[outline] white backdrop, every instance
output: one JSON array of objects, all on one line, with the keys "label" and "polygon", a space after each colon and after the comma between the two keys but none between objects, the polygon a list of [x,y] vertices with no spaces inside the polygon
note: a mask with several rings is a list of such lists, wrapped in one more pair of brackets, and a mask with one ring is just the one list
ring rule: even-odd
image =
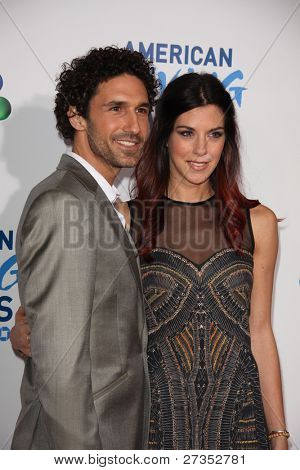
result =
[{"label": "white backdrop", "polygon": [[[0,445],[4,450],[9,447],[16,419],[20,409],[19,392],[23,363],[13,355],[7,338],[14,321],[13,314],[19,304],[12,242],[23,205],[32,186],[54,170],[64,148],[63,142],[57,137],[53,113],[54,81],[62,63],[87,52],[89,48],[109,45],[128,46],[152,53],[159,75],[165,81],[190,70],[216,72],[235,98],[243,142],[242,153],[246,193],[272,208],[278,216],[286,219],[280,224],[280,253],[277,267],[274,294],[273,324],[281,361],[287,422],[291,435],[291,448],[300,448],[299,392],[299,368],[298,339],[300,331],[299,286],[299,219],[298,214],[300,162],[299,127],[300,86],[299,81],[300,8],[297,0],[253,0],[249,2],[237,0],[187,0],[183,1],[169,0],[115,0],[111,2],[96,0],[25,0],[1,0],[0,5],[0,31],[1,45],[0,68],[0,95],[10,102],[12,109],[10,116],[0,121],[0,365],[1,382],[0,403]],[[120,189],[125,195],[124,186],[128,182],[125,177]],[[0,97],[0,117],[3,103]]]}]

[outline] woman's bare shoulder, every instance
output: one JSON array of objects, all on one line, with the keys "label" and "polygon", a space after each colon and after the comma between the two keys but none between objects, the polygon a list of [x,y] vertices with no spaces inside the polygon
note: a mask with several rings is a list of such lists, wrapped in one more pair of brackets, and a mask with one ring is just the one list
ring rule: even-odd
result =
[{"label": "woman's bare shoulder", "polygon": [[261,204],[249,210],[250,211],[251,220],[255,241],[256,243],[259,242],[265,246],[269,244],[273,245],[277,243],[278,221],[277,217],[273,210],[266,206]]},{"label": "woman's bare shoulder", "polygon": [[276,215],[273,210],[266,206],[261,204],[260,204],[255,207],[250,209],[251,221],[257,225],[266,227],[274,225],[277,225],[277,219]]}]

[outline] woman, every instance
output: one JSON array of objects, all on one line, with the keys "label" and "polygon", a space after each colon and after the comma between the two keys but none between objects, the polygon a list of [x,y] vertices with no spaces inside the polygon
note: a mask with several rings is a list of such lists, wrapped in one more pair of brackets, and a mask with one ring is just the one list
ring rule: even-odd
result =
[{"label": "woman", "polygon": [[137,199],[131,203],[132,233],[139,251],[149,333],[149,369],[152,399],[149,445],[149,449],[269,449],[287,449],[288,434],[285,428],[279,361],[271,324],[271,304],[274,268],[277,254],[277,219],[272,211],[255,200],[248,200],[239,190],[240,157],[238,147],[239,140],[234,108],[230,95],[216,78],[209,74],[192,74],[179,77],[167,86],[158,104],[152,130],[141,159],[136,169]]}]

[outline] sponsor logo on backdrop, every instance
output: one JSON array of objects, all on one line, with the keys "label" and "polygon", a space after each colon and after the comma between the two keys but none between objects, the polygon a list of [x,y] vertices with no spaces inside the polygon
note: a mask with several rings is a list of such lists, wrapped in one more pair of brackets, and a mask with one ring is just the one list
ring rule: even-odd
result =
[{"label": "sponsor logo on backdrop", "polygon": [[[156,64],[157,74],[162,84],[162,90],[165,88],[168,82],[173,80],[182,74],[202,71],[206,69],[215,76],[221,80],[224,86],[229,92],[240,108],[242,104],[243,93],[246,89],[242,83],[244,76],[242,70],[234,67],[233,52],[233,48],[213,47],[205,47],[198,45],[189,45],[151,42],[151,43],[128,41],[126,48],[132,50],[137,50]],[[217,67],[231,70],[223,73],[210,70]],[[169,74],[164,68],[164,64],[168,64],[168,70],[173,69]]]},{"label": "sponsor logo on backdrop", "polygon": [[[3,120],[7,119],[11,113],[11,105],[9,101],[4,97],[0,96],[0,121]],[[3,85],[3,79],[1,75],[0,76],[0,90],[2,89]]]},{"label": "sponsor logo on backdrop", "polygon": [[10,327],[6,325],[12,319],[13,313],[11,306],[10,306],[13,300],[12,295],[12,290],[18,281],[18,272],[16,256],[13,252],[14,233],[12,229],[7,232],[0,230],[0,251],[1,255],[0,274],[0,341],[4,342],[8,340],[10,335]]}]

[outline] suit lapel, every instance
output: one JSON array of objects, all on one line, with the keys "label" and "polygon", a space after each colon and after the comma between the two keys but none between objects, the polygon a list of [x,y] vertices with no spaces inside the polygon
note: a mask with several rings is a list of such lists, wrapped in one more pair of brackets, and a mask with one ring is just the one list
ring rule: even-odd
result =
[{"label": "suit lapel", "polygon": [[102,190],[98,185],[96,196],[96,200],[101,208],[107,220],[110,224],[113,229],[115,234],[119,241],[128,259],[131,269],[136,281],[140,291],[142,290],[141,285],[141,280],[138,262],[137,257],[138,257],[138,253],[134,243],[129,233],[125,229],[122,224],[113,206],[106,196]]},{"label": "suit lapel", "polygon": [[69,171],[91,192],[95,194],[97,190],[98,184],[94,177],[78,162],[73,158],[66,154],[63,154],[59,163],[57,167],[58,170]]},{"label": "suit lapel", "polygon": [[97,202],[107,221],[111,226],[123,249],[128,259],[131,269],[140,291],[142,291],[140,274],[138,260],[138,253],[129,233],[124,228],[114,208],[97,182],[89,172],[79,163],[73,158],[64,153],[57,168],[59,170],[70,171],[90,192],[94,193]]}]

